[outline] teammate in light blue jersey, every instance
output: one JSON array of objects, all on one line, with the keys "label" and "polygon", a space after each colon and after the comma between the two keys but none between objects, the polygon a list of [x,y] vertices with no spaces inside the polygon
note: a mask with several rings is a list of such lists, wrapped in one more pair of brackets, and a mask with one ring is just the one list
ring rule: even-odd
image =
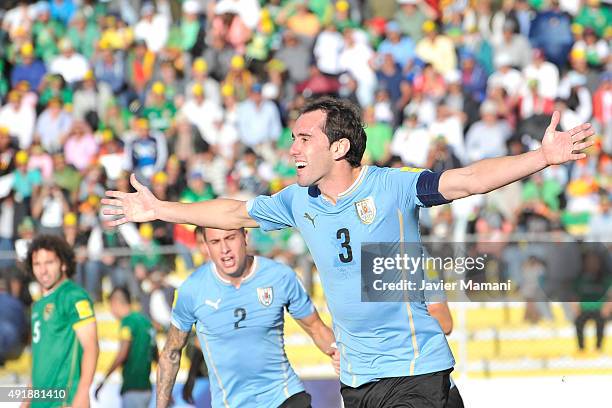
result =
[{"label": "teammate in light blue jersey", "polygon": [[[308,333],[320,349],[331,356],[335,353],[333,332],[320,319],[310,299],[296,275],[289,267],[263,257],[254,257],[247,254],[245,230],[241,229],[228,231],[198,228],[198,239],[202,248],[210,253],[211,261],[198,268],[181,286],[173,309],[168,343],[174,344],[176,337],[187,337],[194,324],[207,366],[209,370],[213,408],[257,408],[262,407],[305,408],[310,406],[310,397],[305,391],[302,383],[290,365],[284,350],[284,314],[285,308]],[[158,407],[163,406],[168,397],[163,390],[158,396]],[[168,390],[167,381],[161,380],[159,389]],[[167,355],[170,351],[167,345],[162,355]]]},{"label": "teammate in light blue jersey", "polygon": [[304,107],[292,130],[294,140],[290,151],[297,168],[297,183],[271,197],[261,196],[250,202],[224,199],[188,204],[160,201],[133,177],[131,181],[137,193],[108,192],[103,204],[112,206],[103,213],[119,217],[106,224],[113,227],[131,221],[144,222],[156,219],[226,229],[261,226],[265,229],[295,227],[302,233],[317,264],[331,311],[341,356],[341,389],[345,407],[444,407],[450,386],[449,375],[454,362],[440,326],[428,313],[424,302],[385,303],[365,303],[360,301],[360,245],[365,242],[418,242],[418,212],[420,207],[440,204],[475,194],[483,194],[528,176],[547,167],[586,157],[581,151],[594,143],[585,139],[594,133],[588,123],[564,132],[555,131],[561,116],[555,111],[539,149],[515,156],[487,159],[441,173],[369,167],[361,164],[366,138],[358,109],[349,102],[330,98],[321,98]]}]

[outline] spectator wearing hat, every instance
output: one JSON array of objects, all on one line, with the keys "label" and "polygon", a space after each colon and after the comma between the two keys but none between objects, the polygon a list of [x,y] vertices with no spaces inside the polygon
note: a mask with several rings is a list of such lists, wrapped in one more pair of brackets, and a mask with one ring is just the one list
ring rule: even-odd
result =
[{"label": "spectator wearing hat", "polygon": [[73,104],[73,92],[70,86],[69,87],[63,77],[59,74],[48,73],[43,79],[39,88],[39,95],[37,111],[44,109],[47,105],[50,99],[54,98],[58,98],[65,104]]},{"label": "spectator wearing hat", "polygon": [[85,120],[93,128],[98,128],[102,120],[105,116],[109,104],[113,98],[112,91],[109,85],[104,82],[98,83],[91,69],[86,74],[82,82],[78,85],[73,94],[72,113],[75,120]]},{"label": "spectator wearing hat", "polygon": [[294,0],[291,4],[294,9],[290,16],[287,19],[285,24],[280,15],[278,16],[277,21],[280,25],[286,25],[287,29],[293,32],[298,36],[308,39],[312,42],[321,29],[319,18],[309,9],[309,5],[307,0]]},{"label": "spectator wearing hat", "polygon": [[78,192],[81,182],[82,176],[73,166],[67,165],[62,150],[52,154],[53,164],[53,182],[69,194],[70,202],[76,202]]},{"label": "spectator wearing hat", "polygon": [[124,58],[117,56],[109,43],[105,41],[100,41],[98,44],[98,49],[95,55],[93,66],[93,72],[97,81],[107,84],[110,88],[115,96],[119,96],[124,89],[125,83],[126,83],[125,72]]},{"label": "spectator wearing hat", "polygon": [[280,117],[278,109],[274,103],[263,98],[262,93],[262,85],[256,82],[251,88],[249,98],[240,104],[238,110],[238,132],[241,143],[252,148],[270,148],[280,136],[282,129]]},{"label": "spectator wearing hat", "polygon": [[514,98],[518,97],[520,91],[524,84],[524,80],[521,72],[511,67],[511,60],[509,55],[505,53],[500,53],[495,56],[495,63],[496,71],[488,79],[488,88],[497,87],[503,88],[510,97]]},{"label": "spectator wearing hat", "polygon": [[47,182],[43,184],[40,192],[32,202],[32,218],[39,220],[39,225],[38,232],[45,234],[61,235],[64,215],[70,211],[69,205],[62,191],[57,185],[52,182]]},{"label": "spectator wearing hat", "polygon": [[487,79],[487,75],[485,70],[481,64],[476,59],[474,54],[468,50],[464,50],[460,55],[461,66],[460,70],[461,76],[461,83],[465,92],[470,98],[480,104],[486,97]]},{"label": "spectator wearing hat", "polygon": [[404,35],[412,39],[415,44],[419,42],[423,35],[422,29],[423,23],[428,20],[427,13],[423,10],[428,7],[426,2],[422,0],[398,0],[399,9],[395,12],[394,19],[399,24],[401,31]]},{"label": "spectator wearing hat", "polygon": [[150,184],[151,177],[157,172],[163,170],[168,156],[167,142],[164,137],[160,132],[150,129],[149,122],[146,118],[141,118],[136,120],[134,125],[135,131],[135,138],[126,144],[124,154],[125,159],[123,169],[129,171],[133,171],[137,176],[139,180],[143,180],[146,184]]},{"label": "spectator wearing hat", "polygon": [[169,36],[170,21],[169,10],[162,8],[159,13],[155,13],[155,7],[152,3],[146,2],[141,8],[141,18],[136,24],[134,28],[134,38],[137,40],[143,40],[146,44],[148,49],[157,55],[165,46]]},{"label": "spectator wearing hat", "polygon": [[[600,39],[592,27],[586,27],[584,30],[584,44],[579,44],[584,47],[587,63],[592,67],[598,68],[605,64],[610,54],[610,49],[608,44],[604,39]],[[574,44],[574,50],[578,44]]]},{"label": "spectator wearing hat", "polygon": [[30,207],[31,199],[36,199],[42,183],[42,176],[39,169],[28,169],[29,154],[23,150],[21,150],[15,154],[15,169],[13,172],[13,184],[12,189],[15,193],[15,201],[20,204],[21,211],[15,213],[22,215],[15,218],[21,220],[24,215],[30,214]]},{"label": "spectator wearing hat", "polygon": [[223,85],[227,84],[233,86],[233,94],[237,99],[238,101],[242,101],[246,99],[249,93],[251,87],[255,81],[254,77],[251,73],[245,66],[245,61],[243,56],[239,55],[234,55],[231,59],[230,68],[223,82]]},{"label": "spectator wearing hat", "polygon": [[185,93],[184,82],[182,78],[179,78],[174,60],[170,58],[165,58],[160,60],[158,69],[154,74],[154,80],[157,82],[161,82],[164,86],[164,95],[167,101],[173,103],[175,107],[179,107],[184,103]]},{"label": "spectator wearing hat", "polygon": [[424,61],[430,63],[437,71],[443,75],[452,70],[456,69],[457,64],[455,48],[451,39],[444,35],[438,34],[438,28],[435,22],[429,20],[422,24],[422,29],[424,36],[417,44],[416,49],[417,56]]},{"label": "spectator wearing hat", "polygon": [[16,90],[11,90],[8,95],[6,104],[0,108],[0,125],[8,129],[9,133],[17,138],[20,149],[27,149],[31,144],[33,137],[34,126],[36,118],[36,113],[34,107],[24,101],[21,93]]},{"label": "spectator wearing hat", "polygon": [[72,0],[50,0],[50,9],[52,18],[60,22],[65,25],[69,25],[68,24],[76,10],[76,7]]},{"label": "spectator wearing hat", "polygon": [[493,101],[485,100],[480,108],[481,120],[474,123],[467,132],[466,137],[466,142],[467,162],[469,163],[487,158],[498,157],[506,154],[507,149],[506,142],[511,135],[511,129],[507,122],[498,120],[497,115],[497,109]]},{"label": "spectator wearing hat", "polygon": [[205,35],[204,28],[199,19],[201,11],[200,4],[195,0],[185,0],[182,5],[182,16],[179,27],[181,39],[180,46],[181,49],[184,53],[184,57],[187,57],[186,62],[188,66],[192,58],[198,55],[201,55],[204,49],[204,39]]},{"label": "spectator wearing hat", "polygon": [[514,20],[509,19],[504,22],[501,36],[493,41],[495,53],[507,53],[510,57],[512,66],[521,69],[525,68],[531,60],[531,46],[527,38],[520,34],[516,33],[517,28]]},{"label": "spectator wearing hat", "polygon": [[72,44],[68,38],[63,38],[59,43],[59,47],[61,54],[52,60],[49,65],[49,72],[60,74],[67,83],[72,85],[79,81],[83,80],[87,72],[90,68],[89,63],[83,55],[76,53]]},{"label": "spectator wearing hat", "polygon": [[53,175],[53,162],[51,157],[48,153],[44,151],[39,141],[34,141],[30,147],[29,152],[30,154],[28,164],[28,169],[38,168],[41,172],[43,180],[47,181],[52,179]]},{"label": "spectator wearing hat", "polygon": [[220,86],[218,81],[208,75],[208,62],[203,58],[199,57],[194,59],[191,68],[190,74],[186,77],[191,80],[186,85],[187,99],[189,99],[189,93],[193,90],[193,86],[197,84],[201,85],[205,94],[207,99],[220,106],[221,104]]},{"label": "spectator wearing hat", "polygon": [[39,116],[36,123],[35,138],[39,140],[46,151],[50,153],[55,153],[61,149],[72,126],[73,120],[72,115],[65,110],[60,99],[55,96],[48,101],[47,107]]},{"label": "spectator wearing hat", "polygon": [[156,81],[151,87],[147,102],[142,112],[142,116],[147,119],[148,125],[153,131],[164,133],[171,127],[177,110],[174,103],[166,97],[166,85],[160,81]]},{"label": "spectator wearing hat", "polygon": [[19,82],[26,81],[29,85],[31,89],[37,90],[40,84],[40,83],[46,72],[46,68],[44,64],[41,60],[35,58],[33,46],[31,43],[27,43],[22,46],[20,51],[21,55],[21,63],[15,65],[11,73],[11,86],[16,87]]},{"label": "spectator wearing hat", "polygon": [[609,4],[606,6],[601,4],[601,0],[587,0],[582,2],[582,6],[573,21],[585,27],[589,27],[593,29],[598,36],[602,37],[606,28],[612,26],[612,13]]},{"label": "spectator wearing hat", "polygon": [[406,65],[412,62],[416,55],[415,50],[415,43],[410,37],[402,36],[399,23],[395,21],[389,21],[385,26],[386,39],[379,44],[377,51],[380,54],[391,54],[396,64],[397,64],[401,67],[402,71]]},{"label": "spectator wearing hat", "polygon": [[220,106],[214,102],[208,99],[203,87],[200,83],[195,83],[191,89],[191,96],[181,108],[180,113],[193,125],[197,127],[202,138],[209,144],[214,144],[215,140],[213,134],[215,133],[214,122],[223,117],[223,112]]},{"label": "spectator wearing hat", "polygon": [[100,146],[96,161],[104,168],[104,172],[107,178],[111,183],[116,181],[120,175],[122,170],[123,157],[123,152],[122,143],[114,137],[113,130],[105,129],[98,133]]},{"label": "spectator wearing hat", "polygon": [[542,98],[554,99],[557,94],[557,89],[559,85],[559,70],[555,65],[547,61],[543,50],[539,49],[535,49],[532,54],[532,62],[526,66],[523,71],[524,78],[528,81],[532,79],[536,80],[538,84],[538,93]]},{"label": "spectator wearing hat", "polygon": [[332,19],[332,23],[337,29],[342,34],[346,28],[358,28],[359,26],[354,18],[356,14],[359,14],[359,7],[352,8],[350,2],[346,0],[338,0],[335,4],[334,14]]}]

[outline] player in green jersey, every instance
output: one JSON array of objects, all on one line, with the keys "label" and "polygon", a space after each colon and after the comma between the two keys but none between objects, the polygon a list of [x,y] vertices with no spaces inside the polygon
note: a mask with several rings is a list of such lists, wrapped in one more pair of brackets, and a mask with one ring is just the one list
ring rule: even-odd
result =
[{"label": "player in green jersey", "polygon": [[125,288],[117,287],[111,292],[110,299],[111,312],[116,319],[120,320],[120,343],[119,352],[104,378],[97,388],[95,394],[96,398],[105,381],[118,367],[123,366],[123,383],[121,388],[122,404],[123,408],[148,408],[151,397],[151,388],[150,377],[152,360],[157,360],[157,346],[155,340],[155,332],[149,319],[141,313],[132,310],[131,305],[130,294]]},{"label": "player in green jersey", "polygon": [[30,245],[26,260],[26,267],[42,288],[42,297],[32,306],[32,387],[36,390],[42,389],[65,390],[65,399],[50,401],[36,400],[25,402],[22,406],[48,407],[71,406],[75,408],[89,407],[89,391],[95,372],[99,349],[98,345],[96,323],[91,299],[85,290],[69,279],[74,275],[76,267],[74,252],[63,238],[51,235],[40,235],[34,239]]}]

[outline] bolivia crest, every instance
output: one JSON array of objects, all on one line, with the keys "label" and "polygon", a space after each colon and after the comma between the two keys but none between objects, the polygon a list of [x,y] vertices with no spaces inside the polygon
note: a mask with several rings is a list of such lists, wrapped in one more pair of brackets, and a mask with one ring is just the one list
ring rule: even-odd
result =
[{"label": "bolivia crest", "polygon": [[273,300],[273,288],[271,287],[267,287],[263,288],[257,288],[258,299],[261,304],[266,307],[270,306],[272,304]]},{"label": "bolivia crest", "polygon": [[355,203],[356,211],[362,223],[367,224],[371,224],[376,216],[376,208],[372,197],[368,197],[364,199],[356,202]]},{"label": "bolivia crest", "polygon": [[47,305],[46,303],[43,313],[43,318],[46,322],[50,318],[54,310],[54,304],[52,303],[48,303]]}]

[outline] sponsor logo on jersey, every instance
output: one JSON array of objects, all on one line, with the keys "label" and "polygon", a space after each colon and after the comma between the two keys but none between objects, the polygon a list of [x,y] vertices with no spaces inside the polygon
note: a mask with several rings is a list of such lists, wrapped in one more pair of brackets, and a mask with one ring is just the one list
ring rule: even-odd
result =
[{"label": "sponsor logo on jersey", "polygon": [[49,320],[54,310],[54,304],[52,303],[48,303],[47,305],[46,303],[43,313],[43,318],[45,321]]}]

